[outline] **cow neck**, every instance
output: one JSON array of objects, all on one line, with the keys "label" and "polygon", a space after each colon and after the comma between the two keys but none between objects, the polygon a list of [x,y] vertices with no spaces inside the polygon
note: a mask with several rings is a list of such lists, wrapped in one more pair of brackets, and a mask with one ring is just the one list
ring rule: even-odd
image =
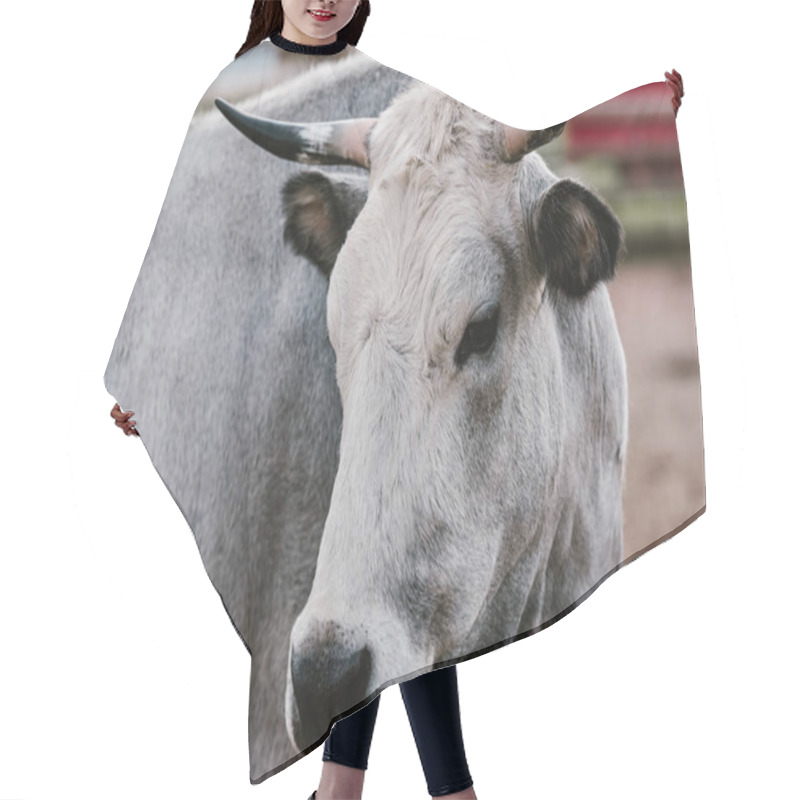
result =
[{"label": "cow neck", "polygon": [[290,52],[312,55],[328,55],[340,52],[349,44],[345,38],[338,38],[332,43],[320,45],[313,45],[301,44],[290,40],[284,37],[277,31],[269,37],[271,42],[278,47]]}]

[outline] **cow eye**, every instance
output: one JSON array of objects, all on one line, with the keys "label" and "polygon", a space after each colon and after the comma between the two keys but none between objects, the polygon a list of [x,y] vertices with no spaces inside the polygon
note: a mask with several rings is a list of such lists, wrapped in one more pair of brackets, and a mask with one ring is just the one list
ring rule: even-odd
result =
[{"label": "cow eye", "polygon": [[456,362],[461,366],[473,353],[483,353],[489,350],[495,340],[499,317],[499,305],[496,305],[484,316],[469,323],[466,328],[456,354]]}]

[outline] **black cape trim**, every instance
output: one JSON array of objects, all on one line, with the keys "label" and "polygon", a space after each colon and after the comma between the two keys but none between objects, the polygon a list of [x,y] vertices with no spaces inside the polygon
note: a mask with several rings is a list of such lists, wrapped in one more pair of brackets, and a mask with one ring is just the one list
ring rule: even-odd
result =
[{"label": "black cape trim", "polygon": [[270,41],[276,46],[288,51],[298,53],[313,55],[326,55],[338,53],[344,49],[348,43],[346,39],[342,38],[338,38],[335,42],[322,45],[313,45],[301,44],[290,40],[282,36],[280,33],[276,32],[269,37]]}]

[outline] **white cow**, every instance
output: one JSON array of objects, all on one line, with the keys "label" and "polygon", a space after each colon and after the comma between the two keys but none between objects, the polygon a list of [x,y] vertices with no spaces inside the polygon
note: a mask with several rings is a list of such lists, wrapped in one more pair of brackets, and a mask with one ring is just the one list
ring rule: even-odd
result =
[{"label": "white cow", "polygon": [[295,746],[306,749],[326,733],[329,720],[394,681],[525,636],[569,611],[622,561],[622,487],[627,436],[627,393],[625,361],[606,285],[624,245],[621,224],[606,203],[579,181],[557,178],[534,150],[562,132],[564,124],[540,131],[522,131],[496,122],[424,84],[413,84],[377,117],[299,125],[243,114],[221,100],[218,108],[249,138],[281,157],[312,164],[352,164],[370,170],[354,222],[352,209],[359,187],[313,170],[292,177],[283,188],[287,238],[328,277],[327,320],[343,414],[338,467],[309,597],[293,626],[287,672],[286,719]]}]

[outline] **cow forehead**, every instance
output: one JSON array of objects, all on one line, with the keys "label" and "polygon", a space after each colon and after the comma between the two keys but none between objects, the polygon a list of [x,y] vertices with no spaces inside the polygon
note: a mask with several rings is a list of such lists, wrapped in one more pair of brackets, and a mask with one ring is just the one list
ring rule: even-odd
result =
[{"label": "cow forehead", "polygon": [[468,267],[472,261],[488,263],[499,262],[502,254],[515,246],[521,229],[519,195],[508,171],[514,169],[505,163],[476,176],[448,163],[436,165],[413,156],[396,173],[386,176],[369,192],[366,204],[351,228],[337,264],[337,271],[350,273],[350,278],[364,283],[365,294],[372,283],[377,288],[390,284],[407,292],[424,288],[428,282],[450,275],[457,280],[469,280]]},{"label": "cow forehead", "polygon": [[[507,233],[495,224],[501,215],[496,208],[490,216],[479,208],[465,207],[464,202],[452,203],[447,191],[431,189],[430,197],[416,198],[387,184],[386,193],[376,192],[354,224],[332,274],[328,303],[328,324],[330,337],[339,358],[346,362],[355,357],[380,324],[381,335],[398,350],[428,361],[457,341],[465,324],[480,310],[497,302],[509,282],[515,284],[520,264],[518,243],[506,240]],[[407,205],[409,214],[396,213]]]},{"label": "cow forehead", "polygon": [[469,165],[497,160],[495,121],[426,84],[415,83],[396,97],[392,103],[379,117],[369,136],[370,173],[381,175],[396,172],[410,158],[415,156],[432,164],[440,164],[449,158],[454,157]]},{"label": "cow forehead", "polygon": [[494,150],[494,121],[429,86],[420,83],[399,96],[381,116],[369,136],[370,172],[368,198],[347,236],[333,272],[328,300],[328,328],[338,356],[353,355],[370,336],[378,319],[384,323],[382,329],[409,349],[421,353],[454,336],[474,309],[497,297],[505,270],[516,261],[523,229],[517,175],[520,164],[501,161]]},{"label": "cow forehead", "polygon": [[515,181],[516,165],[499,162],[486,162],[480,165],[466,165],[461,159],[451,156],[435,163],[419,155],[410,155],[393,171],[379,175],[371,185],[365,205],[356,222],[359,228],[369,229],[372,242],[384,232],[392,238],[394,246],[399,248],[414,242],[432,243],[456,238],[463,233],[474,235],[483,232],[489,235],[511,222],[519,208],[519,196]]}]

